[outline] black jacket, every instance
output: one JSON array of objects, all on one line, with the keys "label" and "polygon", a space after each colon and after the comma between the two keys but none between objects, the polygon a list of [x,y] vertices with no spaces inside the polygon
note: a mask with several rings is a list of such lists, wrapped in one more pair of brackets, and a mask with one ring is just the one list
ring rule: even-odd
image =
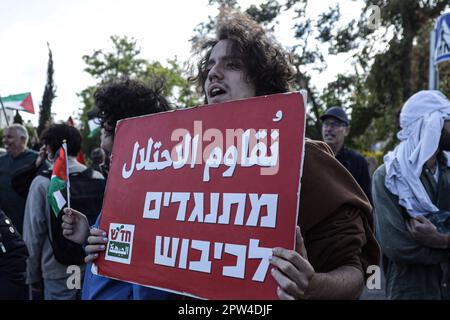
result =
[{"label": "black jacket", "polygon": [[358,153],[343,146],[336,156],[336,158],[352,175],[365,193],[369,200],[371,204],[373,204],[372,200],[371,187],[371,179],[369,174],[368,165],[364,157]]},{"label": "black jacket", "polygon": [[22,168],[15,172],[11,180],[11,186],[14,191],[26,200],[27,198],[30,187],[33,180],[39,173],[47,170],[50,168],[50,164],[47,161],[43,161],[39,167],[36,167],[34,162],[29,165]]},{"label": "black jacket", "polygon": [[28,288],[25,283],[26,279],[26,260],[28,256],[28,252],[25,244],[21,236],[13,225],[11,221],[1,209],[0,212],[0,300],[11,299],[28,299]]}]

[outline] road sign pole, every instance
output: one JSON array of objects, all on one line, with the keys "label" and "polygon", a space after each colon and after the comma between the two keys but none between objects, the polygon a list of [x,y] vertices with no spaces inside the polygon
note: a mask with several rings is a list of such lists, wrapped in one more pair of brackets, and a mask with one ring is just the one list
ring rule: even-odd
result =
[{"label": "road sign pole", "polygon": [[430,39],[429,60],[429,90],[437,90],[438,88],[438,71],[437,66],[434,62],[435,54],[436,32],[434,28],[430,33]]}]

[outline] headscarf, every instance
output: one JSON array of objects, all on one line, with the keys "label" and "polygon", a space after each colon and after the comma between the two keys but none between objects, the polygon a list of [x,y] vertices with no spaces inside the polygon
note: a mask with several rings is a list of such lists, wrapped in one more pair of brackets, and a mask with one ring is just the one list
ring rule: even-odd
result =
[{"label": "headscarf", "polygon": [[450,101],[440,91],[434,90],[425,90],[417,93],[410,97],[401,110],[400,119],[400,125],[401,129],[396,136],[401,142],[394,150],[389,152],[384,158],[386,173],[385,185],[390,192],[399,197],[399,204],[404,207],[411,216],[414,217],[439,210],[432,202],[420,180],[420,176],[422,172],[424,164],[434,155],[438,148],[444,121],[450,119]]}]

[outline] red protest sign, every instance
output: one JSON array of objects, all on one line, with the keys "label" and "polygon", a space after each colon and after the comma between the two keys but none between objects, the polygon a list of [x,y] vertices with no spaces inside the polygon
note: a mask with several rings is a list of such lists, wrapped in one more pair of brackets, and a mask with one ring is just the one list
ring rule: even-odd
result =
[{"label": "red protest sign", "polygon": [[300,179],[303,155],[305,115],[302,96],[297,92],[249,99],[123,120],[117,125],[111,166],[105,196],[100,228],[109,232],[106,252],[99,257],[97,264],[99,274],[121,280],[207,299],[276,299],[276,283],[270,274],[269,258],[273,247],[294,248],[295,228],[298,216]]}]

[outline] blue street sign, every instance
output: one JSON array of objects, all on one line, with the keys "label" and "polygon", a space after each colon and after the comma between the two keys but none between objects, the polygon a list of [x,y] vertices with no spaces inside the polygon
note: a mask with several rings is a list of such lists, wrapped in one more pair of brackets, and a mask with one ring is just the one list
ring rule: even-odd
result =
[{"label": "blue street sign", "polygon": [[450,12],[439,17],[436,23],[435,31],[435,37],[434,58],[434,64],[436,65],[447,60],[450,60]]}]

